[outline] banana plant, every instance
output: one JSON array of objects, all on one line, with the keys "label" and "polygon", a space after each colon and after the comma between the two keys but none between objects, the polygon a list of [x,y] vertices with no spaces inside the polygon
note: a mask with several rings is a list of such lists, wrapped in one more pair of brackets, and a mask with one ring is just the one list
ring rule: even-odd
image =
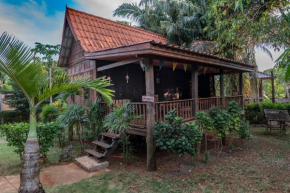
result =
[{"label": "banana plant", "polygon": [[13,36],[4,32],[0,38],[0,72],[6,74],[10,79],[16,83],[19,88],[24,94],[29,104],[30,116],[30,124],[28,137],[26,142],[22,164],[22,169],[20,174],[21,180],[19,192],[44,192],[39,179],[40,168],[39,145],[37,137],[36,124],[37,124],[36,113],[37,108],[46,100],[50,97],[63,91],[80,87],[94,90],[100,94],[108,105],[111,103],[111,97],[114,95],[112,90],[106,88],[111,85],[106,79],[98,78],[91,81],[89,77],[85,78],[79,78],[69,81],[65,74],[54,77],[53,83],[49,84],[49,78],[46,74],[42,72],[42,64],[32,59],[34,55],[30,48],[24,44],[24,43]]}]

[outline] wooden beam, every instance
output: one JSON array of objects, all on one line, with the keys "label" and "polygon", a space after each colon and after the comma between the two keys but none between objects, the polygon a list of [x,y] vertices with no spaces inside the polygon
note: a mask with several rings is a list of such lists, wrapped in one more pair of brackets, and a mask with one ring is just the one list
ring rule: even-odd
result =
[{"label": "wooden beam", "polygon": [[242,102],[241,106],[244,111],[244,101],[243,92],[244,94],[243,89],[243,73],[241,72],[239,72],[239,95],[243,95],[242,96],[241,104]]},{"label": "wooden beam", "polygon": [[[150,171],[156,171],[156,148],[154,142],[154,130],[153,132],[155,121],[155,104],[151,102],[147,102],[147,114],[146,118],[147,132],[146,143],[147,141],[147,170]],[[154,97],[154,69],[152,60],[149,60],[148,65],[149,63],[149,69],[145,74],[146,94],[147,96],[151,96]]]},{"label": "wooden beam", "polygon": [[107,70],[113,68],[114,68],[128,64],[141,61],[143,59],[141,58],[134,58],[132,59],[133,58],[117,62],[107,65],[97,68],[98,73],[100,71]]},{"label": "wooden beam", "polygon": [[222,107],[225,107],[225,101],[224,86],[224,71],[222,68],[220,71],[220,96],[222,99],[221,103],[222,101]]},{"label": "wooden beam", "polygon": [[199,107],[198,90],[198,69],[197,71],[198,66],[196,65],[192,65],[191,77],[192,87],[192,99],[194,99],[193,104],[193,109],[192,107],[193,115],[195,118],[197,111],[198,113]]},{"label": "wooden beam", "polygon": [[272,92],[272,102],[275,103],[275,91],[274,78],[274,74],[272,69],[271,74],[271,78]]}]

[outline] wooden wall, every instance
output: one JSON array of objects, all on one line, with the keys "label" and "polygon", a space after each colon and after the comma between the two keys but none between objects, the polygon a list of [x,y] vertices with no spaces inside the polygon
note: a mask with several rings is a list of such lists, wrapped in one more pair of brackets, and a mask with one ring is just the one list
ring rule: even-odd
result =
[{"label": "wooden wall", "polygon": [[[100,77],[105,76],[110,77],[112,82],[110,82],[114,85],[110,87],[110,89],[115,90],[114,96],[115,95],[114,99],[118,100],[123,99],[129,99],[133,102],[140,102],[143,94],[144,96],[145,94],[145,74],[142,70],[138,64],[131,64],[127,65],[106,70],[100,72],[99,71],[97,76]],[[114,62],[104,61],[96,61],[97,67],[99,67],[104,66],[104,65],[113,63]],[[129,83],[127,83],[126,76],[128,72],[129,79]]]},{"label": "wooden wall", "polygon": [[183,99],[190,99],[191,97],[190,85],[191,77],[191,72],[185,72],[184,70],[176,69],[173,72],[172,68],[163,68],[159,71],[159,67],[155,66],[154,69],[154,74],[155,82],[154,80],[155,88],[155,95],[158,95],[159,101],[165,101]]},{"label": "wooden wall", "polygon": [[[146,95],[145,86],[145,74],[137,63],[127,65],[99,72],[98,73],[98,77],[105,76],[111,78],[113,86],[112,85],[111,89],[115,90],[115,100],[125,99],[129,99],[133,102],[141,102],[142,95]],[[159,67],[155,66],[154,69],[154,77],[155,95],[159,95],[158,96],[159,101],[165,101],[183,99],[191,99],[191,73],[177,68],[174,72],[171,68],[163,68],[159,71]],[[210,91],[211,92],[209,81],[210,83],[210,76],[206,75],[200,75],[199,78],[200,89],[201,97],[211,97]],[[97,68],[109,64],[114,63],[109,61],[96,61]],[[129,84],[126,83],[126,79],[127,71],[129,76]]]},{"label": "wooden wall", "polygon": [[84,60],[84,52],[85,52],[82,48],[79,42],[74,39],[73,40],[73,41],[70,53],[68,62],[68,66],[73,65]]}]

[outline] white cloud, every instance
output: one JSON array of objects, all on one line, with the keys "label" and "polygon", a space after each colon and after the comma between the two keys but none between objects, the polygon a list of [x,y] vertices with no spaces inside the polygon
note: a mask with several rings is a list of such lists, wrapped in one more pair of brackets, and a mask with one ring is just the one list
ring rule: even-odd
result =
[{"label": "white cloud", "polygon": [[40,42],[46,44],[60,44],[62,32],[62,28],[64,17],[64,12],[57,12],[53,15],[49,16],[47,14],[46,5],[44,2],[39,4],[32,0],[28,2],[24,2],[20,5],[14,5],[2,2],[0,2],[0,35],[5,31],[16,36],[19,39],[25,42],[29,46],[33,47],[35,42]]}]

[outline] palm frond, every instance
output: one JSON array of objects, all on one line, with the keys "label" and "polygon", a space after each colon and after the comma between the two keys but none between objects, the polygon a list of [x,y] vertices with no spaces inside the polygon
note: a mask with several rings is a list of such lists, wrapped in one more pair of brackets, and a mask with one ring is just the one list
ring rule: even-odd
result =
[{"label": "palm frond", "polygon": [[269,49],[268,50],[265,46],[261,45],[256,45],[256,48],[264,52],[265,53],[273,60],[273,58],[272,54]]},{"label": "palm frond", "polygon": [[49,83],[41,90],[37,93],[36,98],[38,101],[36,107],[42,102],[49,98],[49,97],[64,91],[72,89],[81,88],[91,89],[96,91],[100,94],[101,94],[105,102],[109,105],[112,101],[111,97],[113,96],[113,91],[109,89],[105,88],[107,87],[111,85],[111,84],[107,79],[99,78],[90,81],[90,77],[78,78],[74,79],[76,80],[68,81],[66,78],[66,74],[64,73],[62,74],[54,77],[54,79],[52,83],[52,87],[50,89]]},{"label": "palm frond", "polygon": [[15,36],[10,35],[5,32],[1,35],[0,40],[0,71],[4,73],[14,81],[17,85],[23,92],[31,104],[30,99],[33,97],[34,93],[38,91],[41,87],[45,76],[42,72],[42,67],[40,63],[36,63],[32,62],[33,60],[33,54],[28,46],[27,46],[22,42],[14,37]]}]

